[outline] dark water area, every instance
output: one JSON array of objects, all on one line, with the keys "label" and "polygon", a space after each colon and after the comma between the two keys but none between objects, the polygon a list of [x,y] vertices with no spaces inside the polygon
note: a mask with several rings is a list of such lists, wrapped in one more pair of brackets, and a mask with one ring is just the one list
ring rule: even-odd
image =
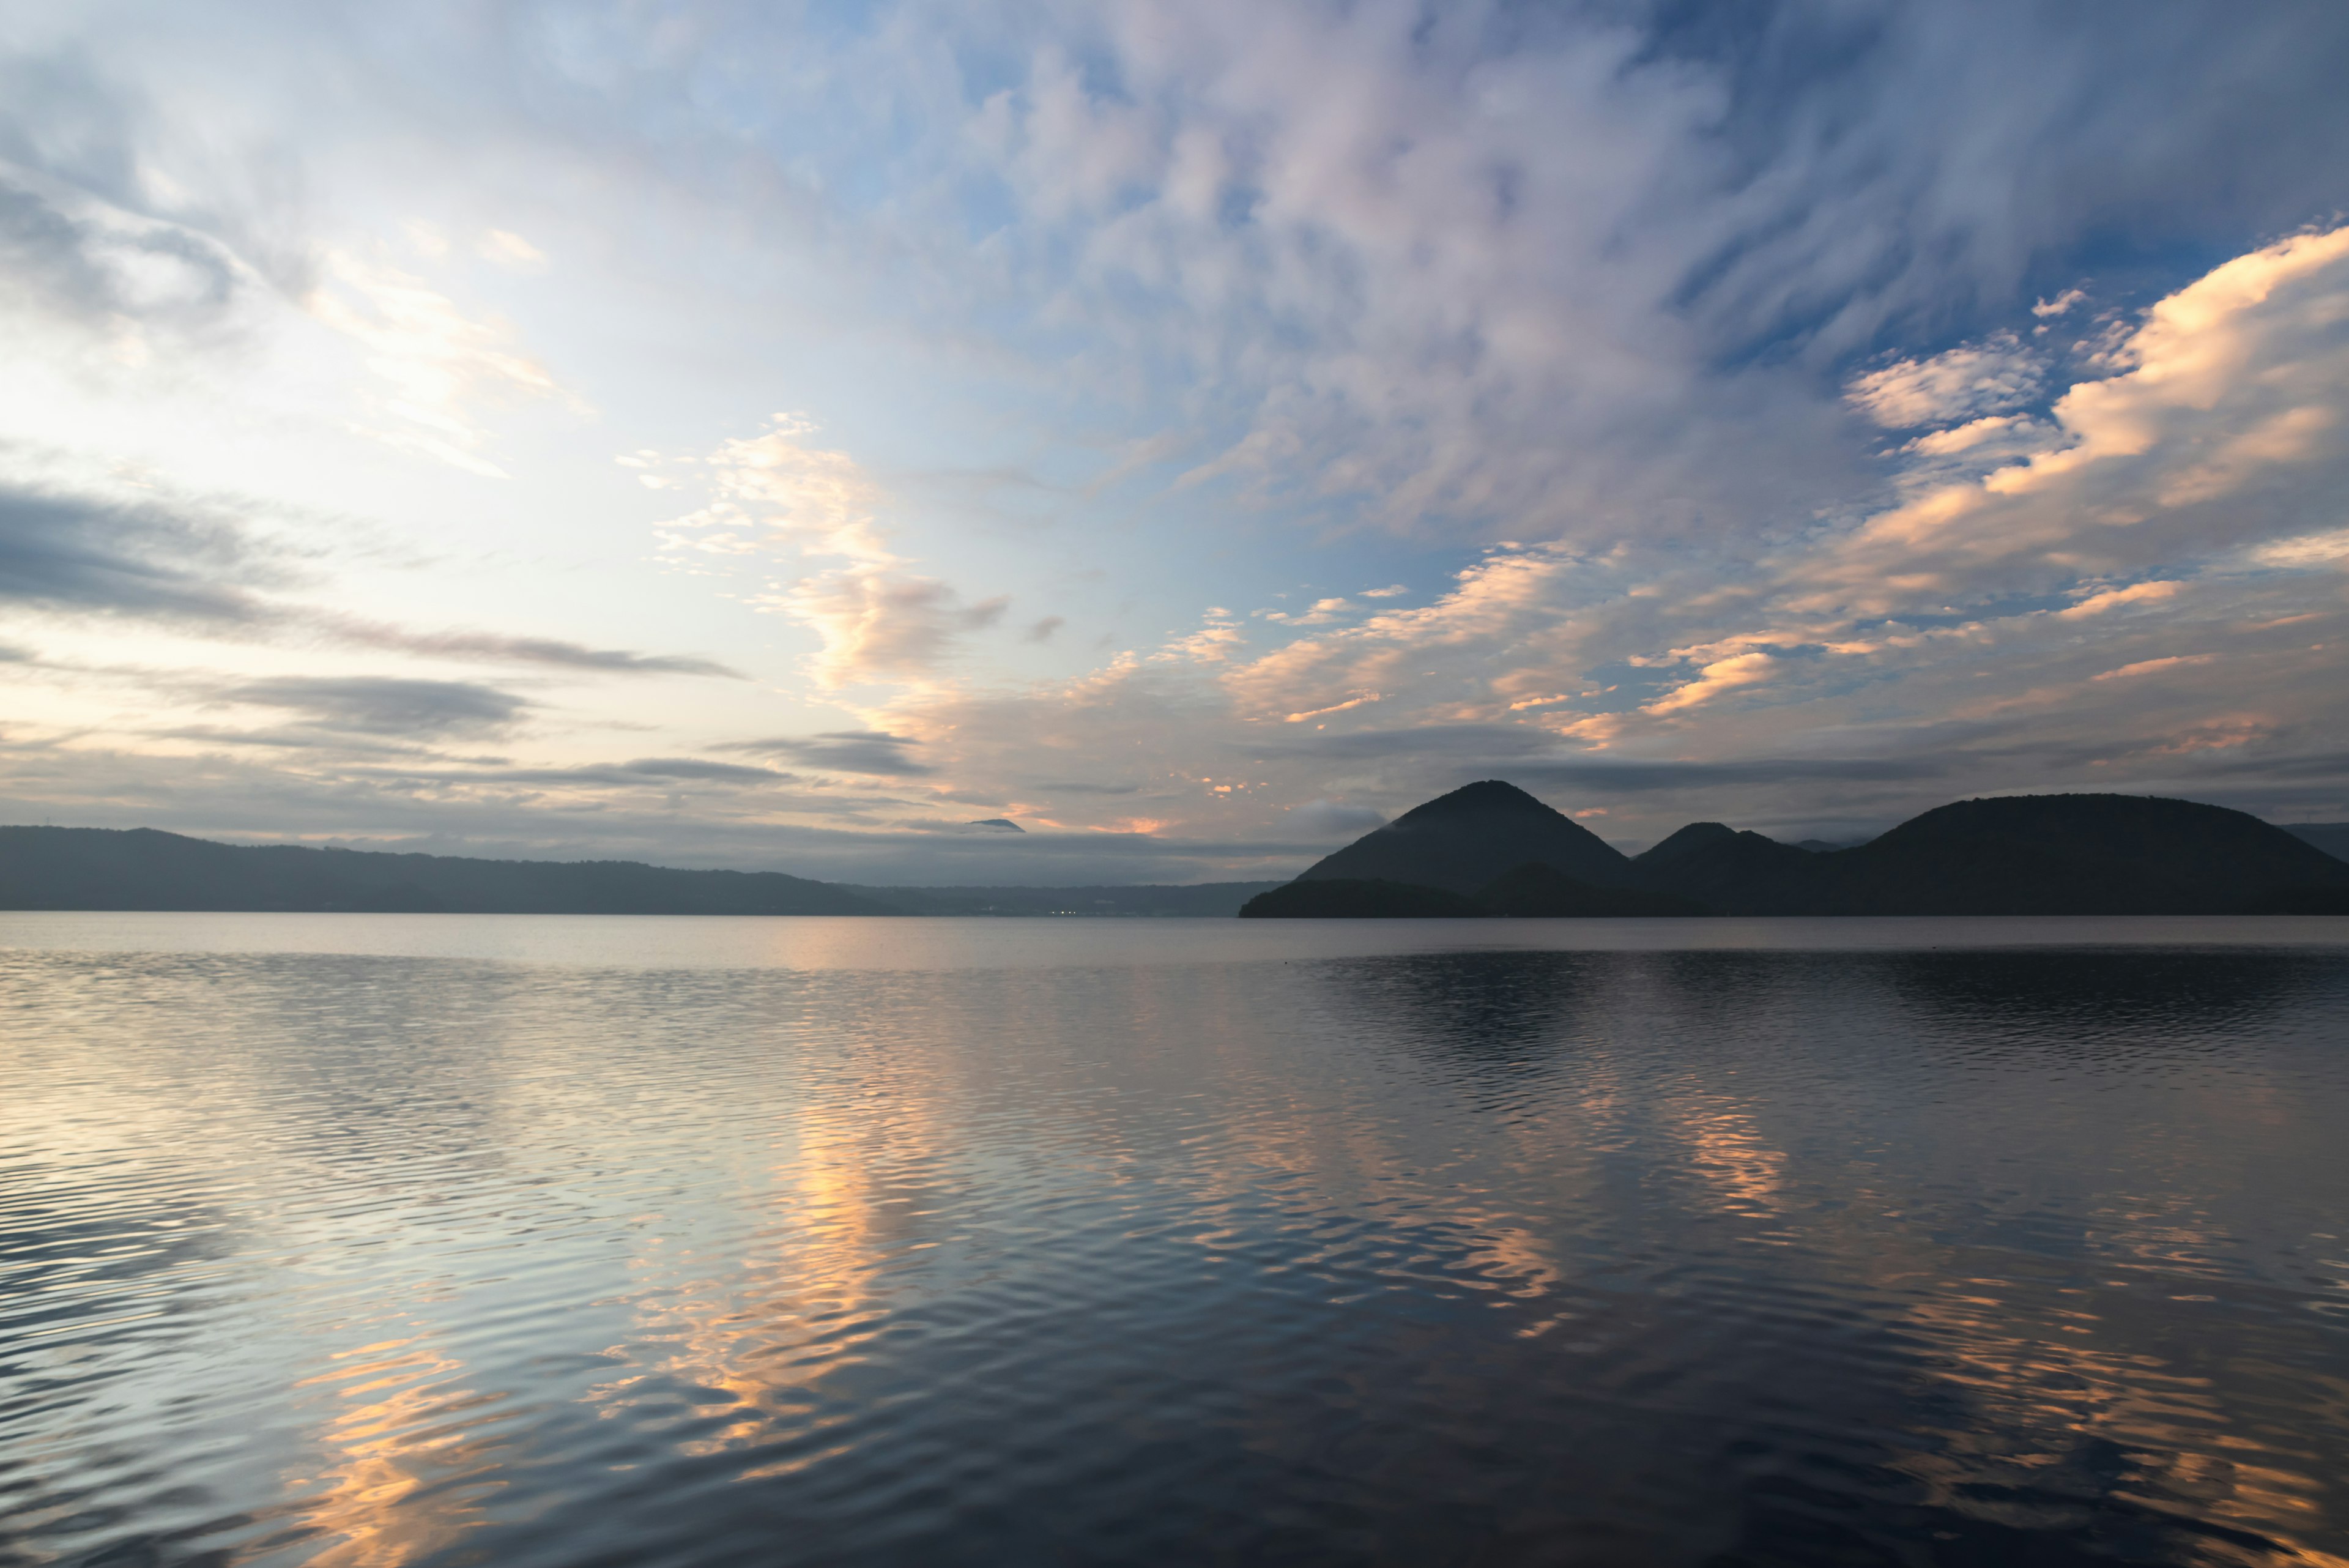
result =
[{"label": "dark water area", "polygon": [[0,1564],[1831,1564],[2343,1563],[2349,1538],[2349,921],[1481,922],[598,921],[526,917],[0,916]]}]

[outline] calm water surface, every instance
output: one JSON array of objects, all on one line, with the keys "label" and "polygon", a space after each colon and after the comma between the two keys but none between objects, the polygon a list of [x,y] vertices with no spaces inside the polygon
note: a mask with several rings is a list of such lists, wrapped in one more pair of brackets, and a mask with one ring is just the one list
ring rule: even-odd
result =
[{"label": "calm water surface", "polygon": [[1797,1564],[2344,1563],[2349,1532],[2349,921],[1211,922],[0,915],[0,1563],[512,1564]]}]

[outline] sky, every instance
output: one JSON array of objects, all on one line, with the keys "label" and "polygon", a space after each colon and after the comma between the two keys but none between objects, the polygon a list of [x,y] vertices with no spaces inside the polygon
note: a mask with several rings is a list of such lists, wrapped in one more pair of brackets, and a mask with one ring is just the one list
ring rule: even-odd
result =
[{"label": "sky", "polygon": [[2295,823],[2349,817],[2349,6],[1729,0],[1571,4],[882,3],[0,4],[0,820],[450,853],[759,867],[867,883],[1183,882],[1283,877],[1422,800],[1476,778],[1508,778],[1629,849],[1693,820],[1847,842],[1952,798],[2066,789],[2183,795]]}]

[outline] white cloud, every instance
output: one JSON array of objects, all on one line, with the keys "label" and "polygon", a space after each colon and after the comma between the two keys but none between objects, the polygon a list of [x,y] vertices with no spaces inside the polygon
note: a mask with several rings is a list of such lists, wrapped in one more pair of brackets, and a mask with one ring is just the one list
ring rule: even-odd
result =
[{"label": "white cloud", "polygon": [[2044,370],[2036,358],[2009,334],[1982,344],[1961,347],[1924,360],[1904,360],[1856,378],[1847,388],[1847,400],[1878,425],[1896,430],[1979,420],[2032,401],[2039,393]]},{"label": "white cloud", "polygon": [[477,253],[484,259],[506,270],[525,275],[534,275],[545,272],[550,260],[543,252],[523,236],[504,230],[493,229],[483,233],[476,245]]},{"label": "white cloud", "polygon": [[476,412],[477,405],[504,397],[561,397],[564,393],[545,369],[519,348],[512,327],[495,319],[475,320],[420,279],[347,250],[328,253],[324,279],[305,303],[313,317],[363,346],[368,368],[389,385],[381,410],[399,421],[367,433],[485,477],[506,478],[506,472],[481,452],[489,437]]},{"label": "white cloud", "polygon": [[785,614],[816,632],[823,646],[809,666],[812,676],[825,689],[876,680],[919,680],[937,671],[960,635],[993,624],[1007,607],[1001,599],[966,606],[953,588],[935,579],[873,566],[812,575],[793,586],[754,602]]},{"label": "white cloud", "polygon": [[2307,568],[2349,562],[2349,528],[2299,536],[2260,545],[2251,552],[2251,559],[2261,566],[2282,568]]},{"label": "white cloud", "polygon": [[2123,606],[2166,601],[2175,597],[2184,585],[2168,579],[2145,582],[2124,587],[2089,592],[2076,603],[2057,613],[2063,618],[2077,618],[2102,614]]},{"label": "white cloud", "polygon": [[2100,672],[2090,679],[2096,681],[2136,677],[2213,662],[2217,656],[2210,654],[2168,656],[2144,660]]},{"label": "white cloud", "polygon": [[[888,497],[846,452],[812,444],[816,427],[801,414],[779,413],[762,435],[728,440],[700,462],[715,498],[701,509],[656,526],[672,558],[686,550],[716,556],[770,555],[790,564],[829,558],[846,560],[846,566],[805,572],[796,582],[751,596],[753,607],[789,617],[815,633],[821,644],[807,670],[823,690],[874,681],[923,682],[938,676],[962,636],[997,624],[1009,607],[1006,596],[968,603],[951,585],[917,572],[892,548],[879,515]],[[657,454],[629,454],[623,463],[658,462]]]},{"label": "white cloud", "polygon": [[1776,672],[1777,661],[1773,654],[1757,650],[1736,654],[1704,665],[1693,680],[1662,698],[1645,705],[1644,711],[1657,715],[1675,713],[1708,701],[1723,692],[1768,681]]}]

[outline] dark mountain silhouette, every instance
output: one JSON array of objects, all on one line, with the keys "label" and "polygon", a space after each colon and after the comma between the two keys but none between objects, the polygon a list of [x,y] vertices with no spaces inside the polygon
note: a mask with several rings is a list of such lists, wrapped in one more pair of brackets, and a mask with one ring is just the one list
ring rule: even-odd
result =
[{"label": "dark mountain silhouette", "polygon": [[[1820,864],[1832,857],[1780,842],[1754,832],[1731,830],[1720,824],[1702,824],[1683,829],[1633,861],[1641,886],[1691,899],[1720,913],[1754,913],[1761,905],[1783,901],[1810,888],[1818,878]],[[1705,830],[1701,840],[1682,838],[1701,829]]]},{"label": "dark mountain silhouette", "polygon": [[2349,867],[2271,824],[2227,808],[2186,801],[2109,794],[2054,794],[1969,800],[1930,811],[1856,848],[1815,854],[1746,833],[1710,840],[1668,863],[1640,866],[1643,885],[1697,899],[1725,914],[2209,914],[2249,911],[2294,889],[2349,888]]},{"label": "dark mountain silhouette", "polygon": [[1707,913],[1702,906],[1672,895],[1582,883],[1546,865],[1531,862],[1500,877],[1472,898],[1443,888],[1377,879],[1327,878],[1294,881],[1251,898],[1239,911],[1242,918],[1566,918],[1684,916]]},{"label": "dark mountain silhouette", "polygon": [[1632,860],[1514,785],[1487,780],[1432,801],[1321,861],[1290,885],[1214,884],[1193,888],[850,888],[777,873],[677,870],[628,862],[538,863],[288,846],[233,846],[153,831],[0,826],[0,909],[673,914],[1048,914],[1394,916],[1728,914],[2349,914],[2349,865],[2316,846],[2349,825],[2313,824],[2287,830],[2225,807],[2152,797],[2067,794],[1972,800],[1937,808],[1855,848],[1814,850],[1713,823],[1692,824]]},{"label": "dark mountain silhouette", "polygon": [[1546,865],[1578,880],[1599,886],[1622,886],[1630,880],[1630,862],[1603,840],[1521,789],[1498,780],[1473,784],[1424,804],[1315,864],[1298,881],[1340,879],[1392,881],[1472,895],[1503,875],[1528,863]]},{"label": "dark mountain silhouette", "polygon": [[1475,902],[1489,914],[1506,917],[1559,918],[1691,916],[1710,912],[1704,905],[1688,898],[1633,888],[1601,887],[1577,880],[1545,864],[1527,864],[1506,874],[1479,891]]},{"label": "dark mountain silhouette", "polygon": [[1241,919],[1332,919],[1474,918],[1488,913],[1475,900],[1447,889],[1374,878],[1322,877],[1309,880],[1303,878],[1275,888],[1248,900],[1238,912]]},{"label": "dark mountain silhouette", "polygon": [[823,883],[771,872],[678,870],[627,862],[508,861],[290,846],[233,846],[149,829],[117,830],[0,826],[0,909],[54,909],[665,914],[885,915],[898,912],[873,899]]},{"label": "dark mountain silhouette", "polygon": [[[1584,915],[1711,911],[1726,915],[1947,915],[2349,913],[2349,867],[2290,832],[2230,808],[2178,800],[2111,794],[2055,794],[1972,799],[1931,810],[1863,845],[1845,849],[1790,845],[1715,823],[1692,824],[1628,862],[1552,809],[1508,785],[1485,782],[1433,801],[1322,861],[1294,883],[1379,876],[1382,888],[1371,910],[1365,896],[1331,894],[1316,900],[1288,889],[1253,900],[1243,914],[1335,913],[1349,897],[1367,905],[1350,913],[1439,914],[1433,903],[1411,908],[1398,883],[1468,897],[1457,913]],[[1485,876],[1499,859],[1512,860],[1509,871]],[[1558,864],[1572,857],[1599,874]]]},{"label": "dark mountain silhouette", "polygon": [[1717,822],[1699,822],[1684,826],[1632,859],[1634,867],[1651,869],[1680,861],[1698,851],[1738,836],[1736,831]]},{"label": "dark mountain silhouette", "polygon": [[2277,889],[2251,901],[2240,912],[2255,914],[2301,915],[2349,915],[2349,888],[2302,885]]}]

